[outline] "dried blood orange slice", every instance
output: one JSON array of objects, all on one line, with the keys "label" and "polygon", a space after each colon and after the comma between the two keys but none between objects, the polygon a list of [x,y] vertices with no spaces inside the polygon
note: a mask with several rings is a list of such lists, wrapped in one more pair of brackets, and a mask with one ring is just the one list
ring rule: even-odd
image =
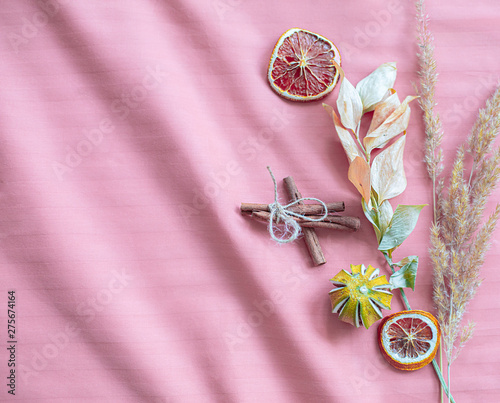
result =
[{"label": "dried blood orange slice", "polygon": [[293,28],[284,33],[277,42],[271,57],[268,72],[268,80],[272,88],[280,95],[290,100],[297,101],[309,101],[322,98],[332,91],[338,80],[341,71],[340,66],[341,61],[340,54],[336,46],[329,40],[319,35],[303,29]]},{"label": "dried blood orange slice", "polygon": [[438,322],[432,314],[419,310],[412,310],[410,311],[403,311],[387,316],[381,321],[378,331],[378,340],[380,349],[383,355],[390,364],[399,369],[410,371],[419,369],[431,362],[436,354],[440,339],[440,330]]}]

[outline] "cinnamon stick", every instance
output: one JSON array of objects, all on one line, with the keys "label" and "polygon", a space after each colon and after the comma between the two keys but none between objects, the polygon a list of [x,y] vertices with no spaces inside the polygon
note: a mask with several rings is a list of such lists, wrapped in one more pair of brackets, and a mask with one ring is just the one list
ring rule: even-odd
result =
[{"label": "cinnamon stick", "polygon": [[[333,215],[329,215],[321,221],[316,221],[319,223],[323,222],[326,223],[332,223],[340,225],[344,227],[349,230],[356,231],[360,228],[360,220],[358,217],[344,216]],[[307,226],[304,224],[313,223],[315,222],[302,219],[298,219],[301,226]],[[307,217],[315,219],[319,219],[323,216],[316,216],[312,215]]]},{"label": "cinnamon stick", "polygon": [[[325,218],[321,221],[309,221],[305,219],[291,216],[291,218],[298,222],[301,227],[312,228],[322,228],[343,230],[352,231],[356,231],[360,226],[360,222],[359,218],[355,217],[343,216],[334,216],[330,215]],[[256,219],[260,221],[269,222],[270,216],[270,212],[257,211],[253,213],[252,212],[251,217]],[[323,216],[321,216],[308,216],[317,220]]]},{"label": "cinnamon stick", "polygon": [[[341,224],[334,223],[330,222],[325,222],[321,221],[317,222],[306,221],[301,223],[300,224],[300,225],[303,230],[308,229],[321,228],[328,229],[332,229],[344,231],[354,231],[354,230]],[[326,264],[326,259],[325,262]]]},{"label": "cinnamon stick", "polygon": [[[304,238],[309,252],[312,258],[315,265],[321,265],[326,263],[326,260],[320,246],[318,238],[314,228],[305,227],[303,228]],[[284,184],[291,201],[296,201],[302,197],[292,177],[291,176],[284,178]],[[303,205],[302,201],[299,205]]]},{"label": "cinnamon stick", "polygon": [[[316,215],[324,213],[324,207],[320,204],[314,203],[316,204],[304,204],[292,206],[287,209],[287,210],[303,215]],[[270,211],[268,204],[246,203],[241,203],[241,213],[251,213],[255,211]],[[325,203],[329,212],[341,212],[345,210],[345,206],[344,202],[335,202],[333,203]]]}]

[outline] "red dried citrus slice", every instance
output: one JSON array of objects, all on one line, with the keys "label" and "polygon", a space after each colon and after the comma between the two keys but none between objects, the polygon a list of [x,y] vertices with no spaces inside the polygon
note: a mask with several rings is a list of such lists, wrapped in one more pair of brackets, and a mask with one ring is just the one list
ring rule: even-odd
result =
[{"label": "red dried citrus slice", "polygon": [[409,311],[402,311],[385,317],[381,322],[378,331],[378,340],[380,349],[383,355],[389,363],[397,369],[410,371],[419,369],[431,362],[436,354],[439,344],[441,335],[439,325],[434,316],[424,311],[418,310],[413,310]]},{"label": "red dried citrus slice", "polygon": [[284,33],[277,42],[271,57],[268,72],[268,79],[271,86],[278,94],[290,100],[297,101],[308,101],[320,99],[333,90],[339,78],[341,58],[337,47],[329,40],[319,35],[303,29],[293,28]]}]

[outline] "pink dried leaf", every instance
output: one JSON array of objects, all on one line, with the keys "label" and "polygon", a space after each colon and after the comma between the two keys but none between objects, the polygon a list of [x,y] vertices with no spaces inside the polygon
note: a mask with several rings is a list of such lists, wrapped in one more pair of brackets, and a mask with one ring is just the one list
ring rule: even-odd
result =
[{"label": "pink dried leaf", "polygon": [[399,134],[405,131],[408,126],[411,111],[408,103],[419,97],[413,96],[408,96],[385,120],[382,124],[366,136],[363,141],[367,152],[371,152],[374,148],[383,148],[388,142]]},{"label": "pink dried leaf", "polygon": [[373,115],[367,134],[369,134],[379,127],[401,104],[399,97],[394,89],[390,89],[386,98],[382,101],[375,107]]},{"label": "pink dried leaf", "polygon": [[351,163],[349,167],[348,174],[348,179],[353,183],[356,188],[360,193],[365,201],[368,202],[370,199],[371,192],[370,175],[370,167],[366,160],[358,155]]},{"label": "pink dried leaf", "polygon": [[326,104],[323,104],[324,109],[329,113],[332,118],[339,138],[348,158],[350,163],[357,157],[361,157],[361,154],[352,133],[347,129],[343,126],[339,118],[332,107]]}]

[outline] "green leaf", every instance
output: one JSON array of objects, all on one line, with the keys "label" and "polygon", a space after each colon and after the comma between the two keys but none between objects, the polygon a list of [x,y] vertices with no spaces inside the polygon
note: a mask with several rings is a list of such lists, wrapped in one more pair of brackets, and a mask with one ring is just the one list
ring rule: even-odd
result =
[{"label": "green leaf", "polygon": [[381,240],[378,249],[382,251],[391,251],[398,247],[411,233],[415,227],[421,210],[427,205],[398,205],[395,211],[390,223]]},{"label": "green leaf", "polygon": [[378,218],[375,209],[371,208],[368,207],[364,199],[362,199],[362,205],[363,211],[365,215],[368,220],[373,226],[377,239],[377,241],[379,244],[383,234],[382,233],[378,225]]},{"label": "green leaf", "polygon": [[396,263],[392,263],[393,266],[397,266],[397,267],[401,268],[409,263],[416,258],[418,261],[418,256],[411,255],[411,256],[406,257],[401,260],[401,261]]},{"label": "green leaf", "polygon": [[401,269],[397,271],[390,277],[389,281],[394,288],[410,288],[414,291],[416,277],[417,273],[418,263],[418,256],[410,256],[395,264],[395,266],[401,267]]},{"label": "green leaf", "polygon": [[[384,201],[377,209],[373,207],[369,208],[366,203],[364,199],[362,199],[362,203],[363,211],[366,217],[370,222],[372,224],[377,238],[377,241],[379,244],[383,236],[390,223],[393,213],[392,207],[388,200]],[[373,206],[374,198],[376,199],[376,195],[374,195],[372,189],[372,199],[370,202],[370,206]]]}]

